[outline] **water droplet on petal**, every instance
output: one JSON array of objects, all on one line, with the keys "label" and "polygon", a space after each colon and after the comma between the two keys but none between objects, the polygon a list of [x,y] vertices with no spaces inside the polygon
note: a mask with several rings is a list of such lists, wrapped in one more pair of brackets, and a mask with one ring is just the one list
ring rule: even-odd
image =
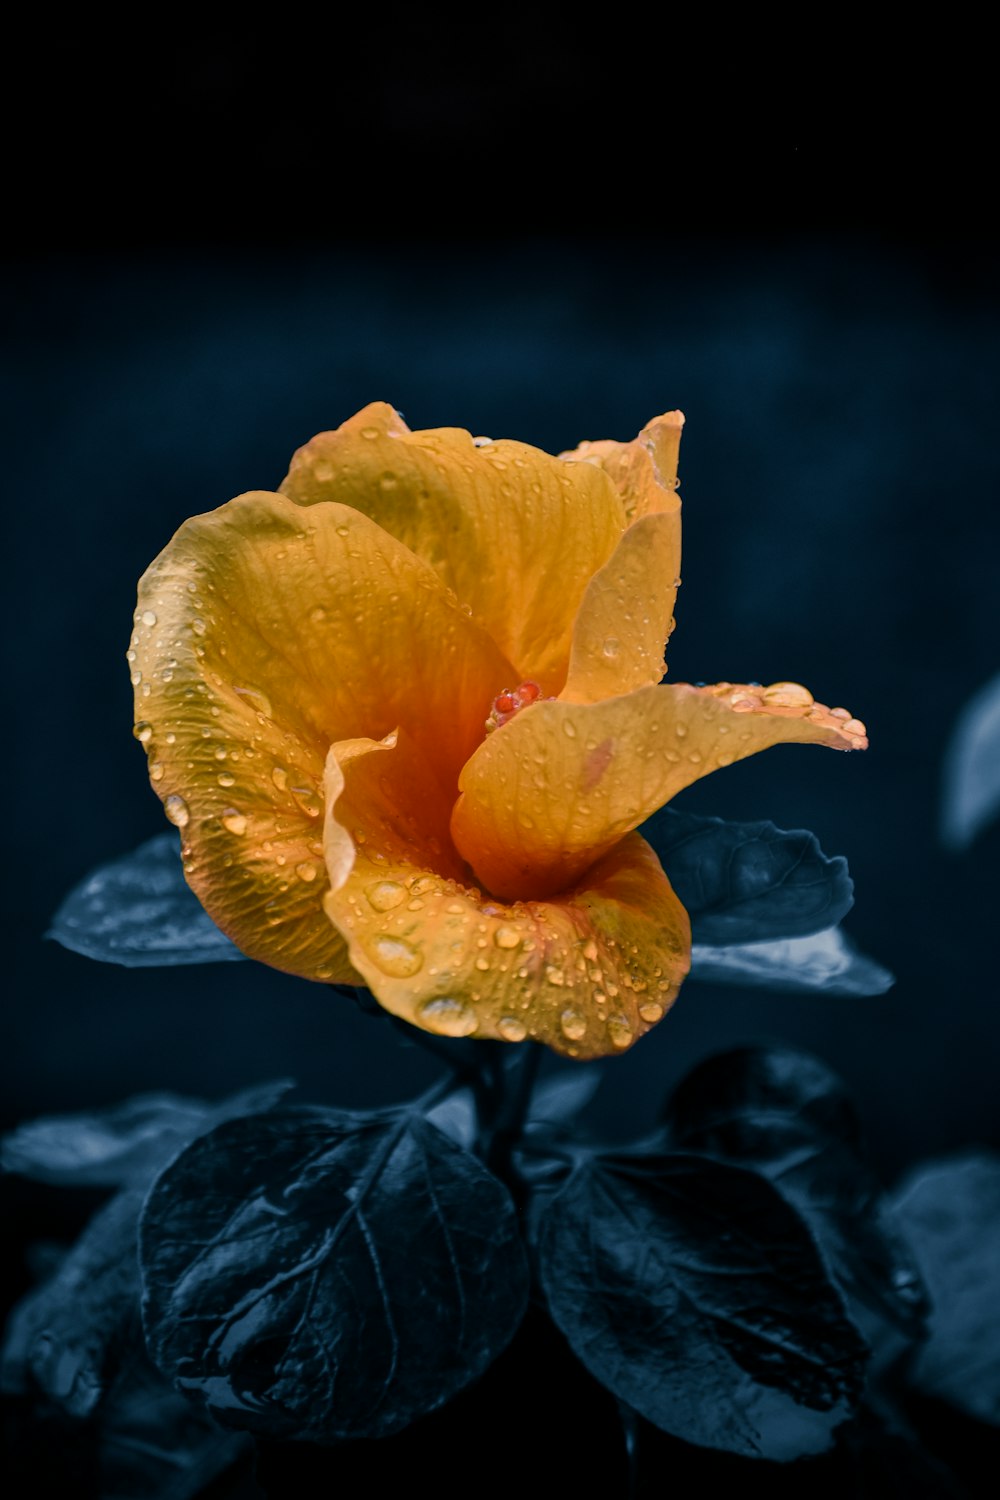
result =
[{"label": "water droplet on petal", "polygon": [[184,828],[188,824],[190,817],[190,812],[186,801],[179,795],[174,794],[167,797],[164,804],[164,810],[169,821],[179,828]]},{"label": "water droplet on petal", "polygon": [[812,693],[806,688],[800,684],[789,682],[781,682],[772,684],[764,689],[762,696],[765,704],[772,706],[801,707],[810,707],[814,701]]},{"label": "water droplet on petal", "polygon": [[134,737],[141,743],[146,744],[151,740],[153,733],[153,726],[149,723],[145,721],[140,721],[134,725],[133,732]]},{"label": "water droplet on petal", "polygon": [[615,1015],[608,1018],[607,1025],[608,1034],[613,1046],[622,1049],[627,1048],[633,1041],[634,1033],[625,1015]]},{"label": "water droplet on petal", "polygon": [[518,1017],[504,1016],[497,1023],[497,1031],[504,1040],[511,1042],[521,1042],[527,1037],[527,1027]]},{"label": "water droplet on petal", "polygon": [[157,782],[163,778],[165,771],[164,766],[162,762],[152,762],[149,768],[149,774],[152,781]]},{"label": "water droplet on petal", "polygon": [[563,970],[555,966],[547,966],[545,972],[547,981],[554,986],[560,987],[564,985],[565,981],[565,976]]},{"label": "water droplet on petal", "polygon": [[288,772],[282,767],[277,765],[272,768],[271,777],[274,784],[280,791],[284,791],[287,787],[288,779]]},{"label": "water droplet on petal", "polygon": [[247,830],[247,818],[235,808],[226,808],[221,815],[221,822],[227,830],[237,836],[244,836]]},{"label": "water droplet on petal", "polygon": [[451,1037],[463,1037],[471,1035],[478,1028],[478,1019],[472,1008],[457,998],[444,996],[426,1000],[417,1007],[417,1015],[422,1024],[428,1029],[439,1034]]},{"label": "water droplet on petal", "polygon": [[235,777],[229,773],[222,773],[217,778],[218,784],[224,788],[229,788],[235,784]]},{"label": "water droplet on petal", "polygon": [[620,648],[620,642],[614,638],[608,638],[603,642],[602,649],[604,656],[608,658],[614,658],[618,655]]},{"label": "water droplet on petal", "polygon": [[295,870],[298,877],[305,883],[311,883],[316,879],[318,872],[316,864],[311,861],[304,861],[296,865]]},{"label": "water droplet on petal", "polygon": [[382,911],[390,910],[402,903],[407,893],[403,886],[393,881],[380,881],[366,890],[366,896],[369,903],[375,910]]},{"label": "water droplet on petal", "polygon": [[507,925],[500,925],[495,930],[493,939],[498,948],[511,950],[518,947],[521,941],[521,935],[515,928]]},{"label": "water droplet on petal", "polygon": [[562,1012],[560,1019],[560,1027],[566,1037],[571,1040],[579,1040],[585,1035],[587,1028],[587,1021],[578,1011],[568,1008]]},{"label": "water droplet on petal", "polygon": [[639,1006],[639,1015],[645,1021],[651,1024],[658,1022],[662,1017],[664,1013],[664,1008],[662,1004],[654,1001],[649,1001]]},{"label": "water droplet on petal", "polygon": [[142,612],[141,617],[142,623],[149,627],[154,626],[157,622],[157,615],[152,609],[147,609]]},{"label": "water droplet on petal", "polygon": [[422,955],[409,943],[402,939],[393,937],[388,934],[378,934],[365,945],[372,960],[382,972],[391,977],[406,977],[414,974],[421,968],[423,961]]}]

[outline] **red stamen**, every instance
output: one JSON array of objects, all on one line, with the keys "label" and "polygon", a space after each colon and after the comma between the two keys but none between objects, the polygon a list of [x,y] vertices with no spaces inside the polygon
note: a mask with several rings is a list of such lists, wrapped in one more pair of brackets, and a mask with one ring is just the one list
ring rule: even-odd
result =
[{"label": "red stamen", "polygon": [[520,684],[516,688],[504,690],[495,697],[485,726],[487,735],[508,722],[516,712],[541,699],[541,688],[536,682],[528,680]]}]

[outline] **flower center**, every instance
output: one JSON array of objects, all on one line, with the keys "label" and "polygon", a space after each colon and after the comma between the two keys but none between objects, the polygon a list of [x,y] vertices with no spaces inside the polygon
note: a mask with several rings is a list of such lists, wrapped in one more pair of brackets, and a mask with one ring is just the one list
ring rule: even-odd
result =
[{"label": "flower center", "polygon": [[526,681],[513,688],[504,690],[497,694],[492,703],[490,713],[485,723],[486,735],[490,734],[506,723],[521,709],[539,700],[541,696],[540,686],[535,681]]}]

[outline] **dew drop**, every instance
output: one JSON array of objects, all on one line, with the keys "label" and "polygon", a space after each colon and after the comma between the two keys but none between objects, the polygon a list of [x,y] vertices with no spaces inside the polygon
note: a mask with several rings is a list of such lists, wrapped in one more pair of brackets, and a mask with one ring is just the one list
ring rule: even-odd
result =
[{"label": "dew drop", "polygon": [[511,1016],[502,1016],[497,1023],[497,1031],[504,1040],[511,1042],[521,1042],[527,1037],[527,1027],[519,1018]]},{"label": "dew drop", "polygon": [[165,769],[163,763],[158,761],[150,764],[149,773],[151,780],[158,783],[163,778]]},{"label": "dew drop", "polygon": [[288,772],[282,767],[277,765],[272,768],[271,778],[275,786],[281,791],[286,790],[288,781]]},{"label": "dew drop", "polygon": [[235,686],[234,691],[240,696],[249,700],[251,706],[271,718],[272,712],[272,705],[267,695],[258,689],[247,686]]},{"label": "dew drop", "polygon": [[153,733],[153,728],[151,724],[145,721],[140,721],[134,725],[133,732],[134,737],[141,743],[146,744],[151,740]]},{"label": "dew drop", "polygon": [[230,832],[237,836],[244,836],[247,830],[247,817],[234,808],[226,808],[221,815],[222,825]]},{"label": "dew drop", "polygon": [[563,733],[569,738],[575,738],[577,733],[576,727],[571,720],[565,719],[562,724]]},{"label": "dew drop", "polygon": [[762,695],[765,703],[772,706],[801,707],[810,707],[813,702],[813,696],[809,690],[800,684],[789,682],[778,682],[765,688]]},{"label": "dew drop", "polygon": [[489,970],[490,966],[489,960],[481,955],[475,961],[475,968],[481,972],[485,972]]},{"label": "dew drop", "polygon": [[559,987],[565,985],[565,976],[563,970],[555,966],[547,966],[545,972],[547,981],[554,986]]},{"label": "dew drop", "polygon": [[664,1007],[660,1003],[653,1001],[649,1001],[639,1006],[639,1015],[645,1021],[651,1024],[658,1022],[662,1017],[664,1013]]},{"label": "dew drop", "polygon": [[311,788],[293,786],[291,790],[302,810],[310,817],[319,817],[322,811],[322,805]]},{"label": "dew drop", "polygon": [[560,1019],[560,1027],[565,1036],[571,1040],[579,1040],[585,1035],[587,1028],[586,1019],[578,1012],[569,1008],[562,1012]]},{"label": "dew drop", "polygon": [[439,1034],[452,1037],[462,1037],[471,1035],[478,1028],[478,1019],[472,1008],[457,998],[443,996],[423,1001],[418,1007],[416,1014],[421,1022],[430,1030]]},{"label": "dew drop", "polygon": [[312,623],[317,624],[322,623],[326,618],[326,609],[318,605],[309,610],[309,619]]},{"label": "dew drop", "polygon": [[169,821],[179,828],[187,827],[190,817],[190,813],[187,803],[181,796],[174,794],[165,799],[164,810]]},{"label": "dew drop", "polygon": [[607,1025],[608,1034],[613,1046],[622,1049],[626,1048],[633,1042],[633,1032],[625,1015],[615,1015],[608,1018]]},{"label": "dew drop", "polygon": [[157,622],[157,616],[155,612],[149,609],[142,612],[141,617],[142,623],[149,627],[154,626]]},{"label": "dew drop", "polygon": [[300,880],[306,883],[311,883],[316,879],[318,872],[316,864],[310,861],[305,861],[296,865],[295,871]]},{"label": "dew drop", "polygon": [[603,642],[602,649],[603,655],[608,658],[616,658],[620,649],[620,642],[614,638],[608,638]]},{"label": "dew drop", "polygon": [[686,725],[682,723],[678,723],[675,727],[675,733],[678,738],[682,738],[686,737],[688,730]]},{"label": "dew drop", "polygon": [[387,880],[378,882],[366,890],[366,897],[370,905],[377,911],[389,911],[404,902],[407,893],[405,888],[396,882]]},{"label": "dew drop", "polygon": [[366,944],[371,960],[389,977],[406,977],[416,973],[421,968],[423,961],[422,955],[410,944],[399,938],[395,938],[387,934],[378,934]]},{"label": "dew drop", "polygon": [[516,928],[506,925],[501,925],[496,928],[493,939],[496,945],[502,949],[511,950],[519,946],[522,937]]},{"label": "dew drop", "polygon": [[235,784],[235,777],[229,773],[222,773],[217,778],[218,783],[221,787],[228,788]]}]

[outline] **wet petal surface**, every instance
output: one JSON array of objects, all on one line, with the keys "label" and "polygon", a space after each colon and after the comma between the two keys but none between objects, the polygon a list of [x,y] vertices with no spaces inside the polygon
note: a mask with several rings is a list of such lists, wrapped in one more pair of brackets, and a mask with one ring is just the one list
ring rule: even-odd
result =
[{"label": "wet petal surface", "polygon": [[401,734],[381,740],[333,746],[327,764],[326,848],[332,887],[324,899],[329,920],[345,935],[353,964],[384,1008],[427,1031],[443,1036],[489,1038],[517,1042],[533,1037],[572,1057],[590,1058],[624,1051],[662,1017],[675,998],[690,961],[690,924],[649,845],[636,834],[624,839],[589,872],[585,883],[550,902],[499,902],[478,888],[449,845],[446,806],[433,798],[433,779],[417,748]]},{"label": "wet petal surface", "polygon": [[358,511],[331,504],[306,513],[284,497],[256,492],[186,523],[141,580],[130,656],[137,708],[136,734],[148,754],[153,785],[182,836],[185,876],[219,927],[249,956],[312,979],[356,982],[341,940],[322,912],[325,877],[322,832],[324,763],[330,742],[353,734],[382,735],[401,723],[433,756],[438,783],[453,788],[461,765],[483,735],[483,716],[496,681],[511,670],[491,640],[448,597],[432,569]]},{"label": "wet petal surface", "polygon": [[463,769],[451,827],[455,844],[481,880],[500,897],[541,898],[574,884],[595,860],[686,786],[717,769],[781,742],[814,742],[845,750],[867,747],[864,726],[842,709],[829,710],[798,684],[780,683],[767,688],[726,683],[698,689],[686,683],[646,688],[597,703],[542,702],[531,705],[488,738]]},{"label": "wet petal surface", "polygon": [[332,500],[357,508],[427,561],[514,665],[515,677],[537,680],[546,694],[559,691],[565,679],[575,616],[590,578],[610,557],[626,522],[620,493],[598,464],[566,462],[521,442],[474,439],[466,430],[447,428],[410,432],[398,414],[385,403],[373,403],[333,432],[319,434],[297,452],[281,490],[304,508]]}]

